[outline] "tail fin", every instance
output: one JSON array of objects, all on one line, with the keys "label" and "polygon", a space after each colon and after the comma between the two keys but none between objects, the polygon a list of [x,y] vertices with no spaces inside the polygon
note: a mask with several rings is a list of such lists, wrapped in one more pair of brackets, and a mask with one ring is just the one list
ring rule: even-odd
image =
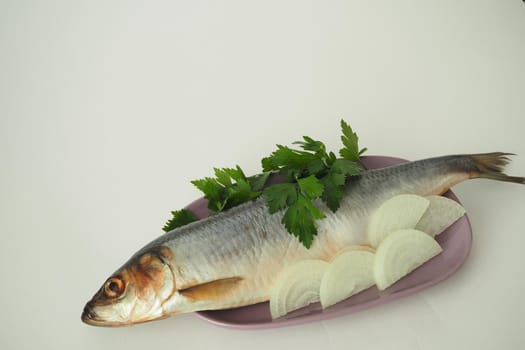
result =
[{"label": "tail fin", "polygon": [[509,155],[515,155],[511,153],[493,152],[494,153],[476,154],[469,156],[473,163],[478,173],[476,177],[516,183],[525,184],[525,177],[519,177],[509,176],[504,173],[503,172],[504,167],[510,162]]}]

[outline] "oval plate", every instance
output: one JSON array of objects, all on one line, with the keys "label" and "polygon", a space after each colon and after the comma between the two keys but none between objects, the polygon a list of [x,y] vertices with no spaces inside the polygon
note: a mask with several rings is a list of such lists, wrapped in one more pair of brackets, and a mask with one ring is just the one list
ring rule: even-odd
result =
[{"label": "oval plate", "polygon": [[[239,308],[222,310],[202,311],[194,313],[200,318],[219,326],[242,329],[257,329],[287,326],[328,319],[367,309],[376,306],[413,294],[430,287],[446,279],[458,270],[463,264],[468,256],[472,243],[472,230],[466,214],[436,238],[443,249],[442,253],[432,259],[385,290],[380,292],[376,287],[372,287],[341,302],[324,310],[321,307],[320,303],[315,303],[290,313],[280,319],[272,320],[268,302],[261,303]],[[379,168],[399,164],[408,161],[398,158],[379,156],[362,156],[362,161],[368,169]],[[187,207],[199,217],[204,217],[210,214],[205,200],[199,199]],[[444,196],[459,201],[452,191],[448,191]]]}]

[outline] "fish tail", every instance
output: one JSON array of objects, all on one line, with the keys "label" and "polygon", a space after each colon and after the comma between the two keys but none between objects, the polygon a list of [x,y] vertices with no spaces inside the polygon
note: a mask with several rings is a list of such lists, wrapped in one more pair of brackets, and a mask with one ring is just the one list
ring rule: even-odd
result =
[{"label": "fish tail", "polygon": [[525,184],[525,177],[519,177],[506,175],[503,171],[505,167],[510,161],[508,156],[515,155],[511,153],[497,152],[491,152],[493,153],[474,154],[465,156],[463,164],[465,171],[469,172],[472,178],[483,178],[514,183]]}]

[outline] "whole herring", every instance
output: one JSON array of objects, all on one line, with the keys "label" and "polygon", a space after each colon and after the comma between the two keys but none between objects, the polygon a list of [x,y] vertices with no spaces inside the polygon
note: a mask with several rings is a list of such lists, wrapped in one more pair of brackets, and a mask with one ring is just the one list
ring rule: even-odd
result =
[{"label": "whole herring", "polygon": [[415,194],[423,196],[442,194],[454,185],[467,179],[482,178],[525,184],[525,178],[508,176],[501,171],[508,162],[507,153],[489,153],[485,154],[442,156],[379,169],[364,171],[355,180],[348,182],[339,210],[334,214],[320,200],[315,203],[327,217],[318,222],[318,233],[310,249],[306,249],[296,238],[288,233],[281,223],[283,212],[269,214],[264,199],[260,198],[199,221],[181,227],[159,237],[138,251],[121,267],[111,275],[84,308],[81,318],[87,324],[98,326],[125,326],[167,317],[171,315],[202,310],[224,309],[249,305],[268,300],[274,281],[284,267],[304,259],[321,259],[329,262],[340,250],[351,245],[367,245],[367,225],[369,216],[387,199],[400,194]]}]

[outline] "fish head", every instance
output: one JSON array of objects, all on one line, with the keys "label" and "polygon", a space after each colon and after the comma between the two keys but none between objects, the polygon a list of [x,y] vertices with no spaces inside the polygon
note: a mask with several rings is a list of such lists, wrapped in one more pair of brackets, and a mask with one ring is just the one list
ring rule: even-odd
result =
[{"label": "fish head", "polygon": [[85,307],[81,317],[82,321],[90,325],[111,327],[131,325],[161,318],[167,316],[163,308],[164,303],[175,291],[175,283],[174,276],[168,262],[171,256],[171,250],[165,246],[157,249],[133,256],[126,264],[110,276]]}]

